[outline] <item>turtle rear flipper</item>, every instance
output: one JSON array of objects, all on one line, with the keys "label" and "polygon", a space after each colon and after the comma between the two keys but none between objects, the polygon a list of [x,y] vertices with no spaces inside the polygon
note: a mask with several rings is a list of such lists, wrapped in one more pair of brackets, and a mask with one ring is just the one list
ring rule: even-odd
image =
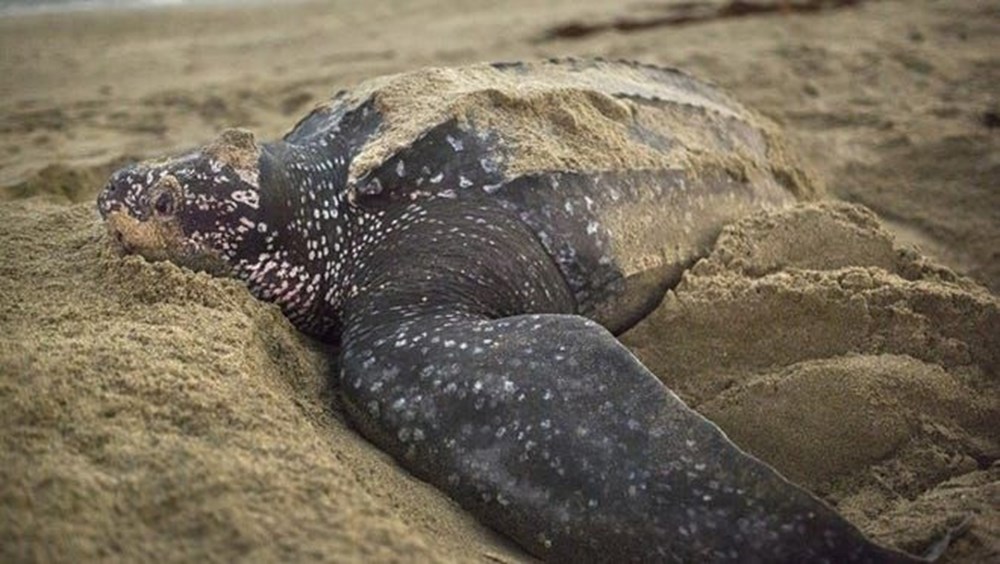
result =
[{"label": "turtle rear flipper", "polygon": [[906,561],[910,557],[876,546],[830,508],[730,442],[716,426],[685,405],[602,326],[573,312],[573,303],[555,265],[530,230],[502,209],[481,205],[455,214],[456,201],[444,199],[407,209],[406,218],[383,218],[392,228],[376,244],[384,253],[361,256],[365,268],[356,275],[357,289],[346,305],[341,364],[341,387],[351,418],[364,434],[414,474],[435,485],[482,520],[542,558],[557,560],[658,561],[738,560],[748,562],[859,562]]},{"label": "turtle rear flipper", "polygon": [[434,484],[486,523],[508,535],[537,556],[551,560],[666,561],[732,560],[765,562],[818,561],[851,562],[909,561],[909,557],[878,547],[827,506],[730,442],[716,426],[686,406],[600,325],[575,315],[523,315],[493,320],[464,313],[437,310],[423,314],[410,311],[405,332],[391,322],[345,342],[342,389],[354,421],[364,433],[416,475]]}]

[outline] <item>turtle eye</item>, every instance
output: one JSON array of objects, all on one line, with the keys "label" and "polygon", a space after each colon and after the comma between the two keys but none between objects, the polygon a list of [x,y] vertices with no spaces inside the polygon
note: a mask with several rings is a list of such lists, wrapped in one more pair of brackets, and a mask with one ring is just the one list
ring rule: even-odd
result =
[{"label": "turtle eye", "polygon": [[154,211],[159,215],[168,215],[172,214],[174,210],[175,200],[173,194],[169,191],[163,191],[155,198],[154,205]]}]

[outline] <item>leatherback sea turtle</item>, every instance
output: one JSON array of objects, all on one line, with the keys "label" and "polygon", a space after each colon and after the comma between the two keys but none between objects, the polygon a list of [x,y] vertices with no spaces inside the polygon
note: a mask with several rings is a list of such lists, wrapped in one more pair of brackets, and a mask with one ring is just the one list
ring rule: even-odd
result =
[{"label": "leatherback sea turtle", "polygon": [[352,421],[366,437],[487,523],[541,558],[623,561],[861,562],[908,561],[913,557],[875,545],[829,507],[731,443],[716,426],[685,405],[613,337],[649,313],[688,265],[705,253],[724,224],[747,213],[811,197],[816,192],[767,122],[716,88],[675,70],[625,62],[555,60],[426,70],[374,79],[314,110],[279,142],[259,144],[248,131],[230,130],[202,150],[128,167],[114,174],[97,202],[111,232],[128,252],[240,277],[258,298],[275,302],[302,331],[341,343],[339,383]]}]

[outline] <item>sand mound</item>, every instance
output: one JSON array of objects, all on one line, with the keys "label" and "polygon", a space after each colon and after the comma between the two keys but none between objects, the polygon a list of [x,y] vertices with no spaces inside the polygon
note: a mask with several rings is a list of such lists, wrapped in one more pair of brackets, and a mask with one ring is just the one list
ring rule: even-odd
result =
[{"label": "sand mound", "polygon": [[[883,542],[918,552],[966,513],[975,513],[972,537],[987,555],[997,551],[997,460],[1000,450],[996,425],[1000,418],[1000,300],[981,287],[896,245],[872,213],[853,205],[826,203],[750,218],[726,229],[709,257],[696,265],[654,314],[622,338],[673,390],[711,419],[719,423],[733,440],[838,506],[849,517]],[[918,500],[931,496],[937,503],[935,512],[920,511]],[[961,491],[944,482],[953,479],[973,482]]]},{"label": "sand mound", "polygon": [[350,560],[463,560],[490,555],[513,558],[496,536],[481,527],[433,489],[412,479],[338,420],[327,384],[328,354],[296,332],[274,307],[255,301],[240,284],[132,258],[120,259],[110,252],[92,204],[64,207],[31,200],[0,207],[0,327],[0,453],[0,561],[102,559],[169,561],[338,559]]},{"label": "sand mound", "polygon": [[[0,325],[0,445],[0,548],[3,560],[105,558],[176,560],[214,559],[523,560],[525,556],[479,525],[433,489],[413,479],[346,426],[328,381],[330,351],[298,334],[272,306],[255,301],[240,284],[112,253],[91,205],[62,206],[32,199],[0,204]],[[831,501],[882,542],[918,551],[962,515],[975,514],[972,527],[948,556],[971,562],[997,549],[997,435],[997,366],[1000,302],[976,285],[896,248],[871,214],[853,206],[822,204],[756,217],[726,230],[711,257],[698,264],[651,318],[630,332],[625,339],[666,382],[724,428],[738,442]]]}]

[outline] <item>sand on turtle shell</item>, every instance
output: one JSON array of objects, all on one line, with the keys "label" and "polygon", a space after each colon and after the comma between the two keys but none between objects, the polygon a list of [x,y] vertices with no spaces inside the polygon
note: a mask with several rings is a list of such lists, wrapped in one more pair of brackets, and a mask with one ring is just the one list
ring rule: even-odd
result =
[{"label": "sand on turtle shell", "polygon": [[[225,127],[248,126],[261,139],[274,139],[332,92],[370,77],[422,67],[571,55],[621,57],[681,68],[717,82],[749,106],[780,123],[790,143],[836,197],[866,204],[881,215],[839,206],[810,207],[753,219],[732,229],[649,320],[624,339],[671,386],[751,451],[819,494],[879,541],[919,552],[948,525],[972,514],[971,528],[946,553],[942,562],[982,562],[1000,559],[1000,469],[997,464],[997,298],[950,269],[1000,289],[1000,215],[996,87],[1000,77],[997,6],[977,0],[887,0],[802,16],[770,15],[559,39],[546,32],[568,22],[657,17],[671,4],[595,0],[515,1],[458,6],[455,0],[418,0],[402,10],[395,0],[270,3],[236,10],[220,7],[0,18],[0,230],[0,560],[155,560],[522,561],[528,557],[481,527],[434,489],[414,480],[345,425],[328,378],[330,351],[296,333],[274,308],[258,303],[238,284],[108,254],[92,202],[106,176],[129,155],[151,157],[208,143]],[[918,244],[935,262],[903,249],[899,241]]]},{"label": "sand on turtle shell", "polygon": [[[541,170],[683,170],[694,179],[719,171],[763,185],[779,180],[782,188],[798,199],[814,199],[823,191],[795,157],[772,121],[745,107],[722,90],[675,69],[632,63],[563,60],[558,66],[546,61],[533,61],[499,68],[486,64],[455,68],[435,68],[375,78],[331,103],[351,110],[372,99],[383,120],[377,137],[368,142],[351,162],[348,183],[355,183],[438,124],[453,119],[477,132],[486,132],[516,147],[504,152],[503,168],[509,177]],[[659,138],[653,144],[635,132],[640,127]]]}]

